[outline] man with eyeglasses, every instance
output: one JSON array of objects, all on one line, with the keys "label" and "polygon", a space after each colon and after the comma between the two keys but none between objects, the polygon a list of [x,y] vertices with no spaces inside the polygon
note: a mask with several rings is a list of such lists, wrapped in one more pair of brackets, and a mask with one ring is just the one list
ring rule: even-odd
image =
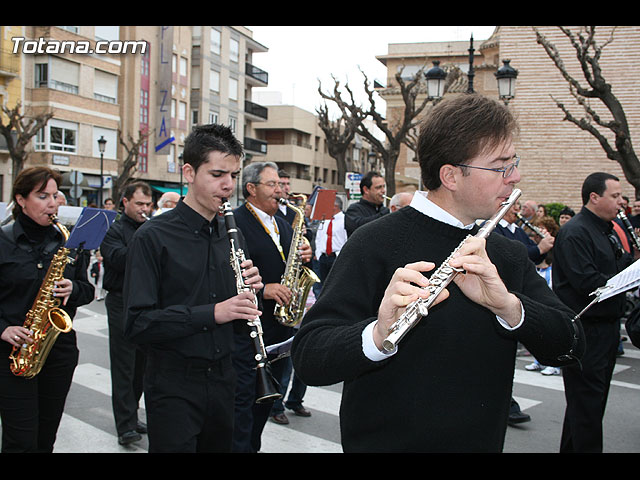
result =
[{"label": "man with eyeglasses", "polygon": [[[283,216],[277,215],[279,200],[282,194],[277,164],[270,162],[254,162],[245,167],[242,176],[242,187],[245,203],[234,210],[234,214],[237,226],[242,232],[247,241],[248,255],[260,272],[264,286],[261,308],[261,321],[265,346],[282,342],[293,336],[295,328],[281,325],[274,317],[275,304],[288,304],[291,299],[291,292],[288,287],[281,285],[281,278],[285,270],[293,235],[293,229]],[[253,344],[249,336],[243,333],[236,333],[235,338],[234,366],[238,375],[237,385],[233,451],[237,453],[258,452],[261,446],[261,434],[269,417],[273,402],[255,404],[256,377]],[[282,387],[280,393],[284,396],[288,385],[283,382],[283,378],[288,377],[290,359],[286,358],[273,363],[272,374]],[[308,262],[311,257],[311,247],[305,244],[301,249],[303,261]]]},{"label": "man with eyeglasses", "polygon": [[[357,229],[342,249],[315,304],[306,315],[292,346],[293,366],[307,385],[323,385],[344,382],[340,414],[342,446],[345,452],[502,452],[507,426],[518,341],[543,362],[561,366],[580,357],[583,345],[579,324],[572,321],[575,314],[556,297],[530,261],[524,246],[493,232],[486,241],[474,236],[479,228],[475,220],[491,218],[511,194],[520,177],[513,139],[517,126],[511,113],[502,103],[473,93],[445,98],[430,111],[421,126],[417,150],[425,192],[416,192],[409,206]],[[382,347],[390,327],[415,299],[428,297],[429,272],[444,262],[454,251],[458,252],[448,265],[462,271],[435,301],[427,315],[409,331],[396,348],[389,352]]]},{"label": "man with eyeglasses", "polygon": [[[609,279],[631,264],[632,256],[625,252],[613,228],[613,222],[623,202],[620,181],[616,176],[602,172],[596,172],[585,178],[582,187],[583,208],[573,218],[560,229],[555,242],[552,275],[553,289],[561,300],[576,312],[580,311],[592,301],[591,293],[606,284]],[[624,313],[625,292],[597,303],[580,316],[586,337],[587,348],[580,365],[563,368],[563,379],[565,387],[566,407],[560,447],[560,452],[594,453],[603,451],[602,423],[620,337],[620,319]]]}]

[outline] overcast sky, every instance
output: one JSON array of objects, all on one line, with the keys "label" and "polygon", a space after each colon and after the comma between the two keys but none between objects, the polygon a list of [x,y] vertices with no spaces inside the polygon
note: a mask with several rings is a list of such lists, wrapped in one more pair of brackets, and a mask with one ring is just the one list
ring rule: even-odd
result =
[{"label": "overcast sky", "polygon": [[252,63],[269,73],[269,86],[264,88],[254,88],[253,92],[280,92],[282,104],[293,104],[313,113],[322,102],[317,90],[319,78],[325,91],[331,91],[333,86],[332,74],[343,84],[348,81],[351,88],[360,94],[363,77],[359,69],[363,70],[371,82],[375,79],[386,85],[386,67],[374,57],[386,54],[390,43],[410,43],[440,41],[467,41],[473,33],[475,48],[494,31],[495,26],[247,26],[253,33],[253,39],[268,48],[268,52],[254,54]]}]

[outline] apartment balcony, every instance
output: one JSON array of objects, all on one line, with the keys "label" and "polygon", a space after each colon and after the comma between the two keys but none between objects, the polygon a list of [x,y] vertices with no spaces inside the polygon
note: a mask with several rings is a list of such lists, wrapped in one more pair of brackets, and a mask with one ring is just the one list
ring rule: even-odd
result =
[{"label": "apartment balcony", "polygon": [[20,73],[21,54],[14,54],[11,50],[2,48],[4,49],[0,49],[0,78],[4,77],[5,78],[12,79],[18,77]]},{"label": "apartment balcony", "polygon": [[268,86],[268,73],[253,65],[249,63],[245,63],[245,72],[247,76],[247,83],[248,83],[254,86],[263,87]]},{"label": "apartment balcony", "polygon": [[267,154],[267,142],[249,137],[244,137],[244,148],[246,152],[251,153],[265,155]]},{"label": "apartment balcony", "polygon": [[247,100],[245,100],[245,114],[247,114],[247,117],[255,121],[264,121],[268,119],[268,109],[265,107]]}]

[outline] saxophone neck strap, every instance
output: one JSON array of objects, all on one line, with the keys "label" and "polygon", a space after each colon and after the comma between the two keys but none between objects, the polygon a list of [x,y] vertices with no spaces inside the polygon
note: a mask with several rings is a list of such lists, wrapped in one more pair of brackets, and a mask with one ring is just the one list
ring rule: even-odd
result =
[{"label": "saxophone neck strap", "polygon": [[[277,242],[275,238],[271,235],[271,231],[269,229],[260,218],[250,203],[246,202],[245,204],[248,209],[263,228],[267,234],[272,240],[278,250],[283,261],[286,262],[283,249],[279,242]],[[272,219],[275,233],[279,236],[279,232],[277,227],[277,223],[274,216]]]}]

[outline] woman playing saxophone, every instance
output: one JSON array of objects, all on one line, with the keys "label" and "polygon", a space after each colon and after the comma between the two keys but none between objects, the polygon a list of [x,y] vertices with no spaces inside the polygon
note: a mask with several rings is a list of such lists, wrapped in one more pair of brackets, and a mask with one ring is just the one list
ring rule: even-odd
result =
[{"label": "woman playing saxophone", "polygon": [[[87,278],[88,252],[79,253],[61,248],[66,240],[65,232],[52,224],[57,210],[56,198],[61,177],[59,173],[46,167],[34,167],[22,171],[14,182],[12,197],[15,203],[13,214],[15,221],[5,226],[0,234],[0,333],[0,358],[6,359],[0,368],[0,411],[2,426],[2,452],[52,452],[56,433],[78,359],[76,336],[73,330],[59,335],[53,344],[42,369],[32,378],[21,376],[10,356],[15,357],[15,352],[25,350],[37,340],[39,332],[26,319],[36,308],[36,303],[49,294],[60,300],[59,306],[71,320],[78,306],[90,303],[94,297],[94,288]],[[55,276],[50,285],[44,285],[52,262],[59,262],[59,251],[65,254],[58,267],[64,272],[62,277]]]}]

